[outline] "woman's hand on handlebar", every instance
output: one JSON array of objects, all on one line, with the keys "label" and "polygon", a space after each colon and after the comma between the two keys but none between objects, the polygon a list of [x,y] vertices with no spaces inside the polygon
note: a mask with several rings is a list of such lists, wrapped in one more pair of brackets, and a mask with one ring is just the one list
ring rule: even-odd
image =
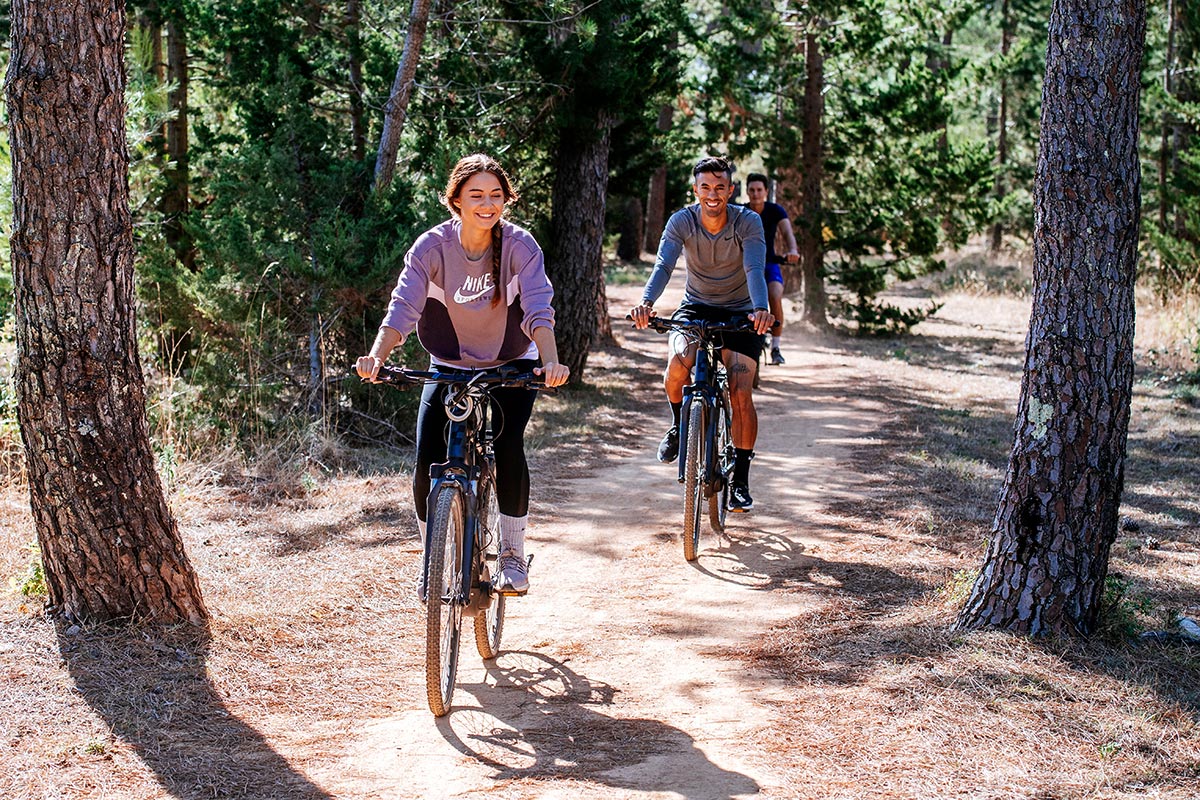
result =
[{"label": "woman's hand on handlebar", "polygon": [[541,376],[547,387],[555,387],[560,386],[566,383],[570,374],[570,369],[566,365],[556,362],[547,362],[543,366],[534,368],[534,374]]},{"label": "woman's hand on handlebar", "polygon": [[378,383],[378,375],[380,367],[383,365],[383,360],[374,356],[369,355],[365,356],[361,356],[356,360],[355,369],[360,378],[371,383]]}]

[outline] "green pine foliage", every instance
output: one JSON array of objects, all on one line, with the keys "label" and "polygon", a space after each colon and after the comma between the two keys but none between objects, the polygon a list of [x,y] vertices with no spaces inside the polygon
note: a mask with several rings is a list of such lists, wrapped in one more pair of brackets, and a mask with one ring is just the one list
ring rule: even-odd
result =
[{"label": "green pine foliage", "polygon": [[[1195,72],[1200,63],[1200,10],[1193,4],[1175,3],[1170,6],[1176,13],[1173,26],[1161,11],[1157,20],[1152,16],[1144,65],[1142,125],[1143,179],[1143,207],[1142,224],[1146,245],[1140,271],[1163,302],[1200,294],[1200,136],[1200,85]],[[1192,370],[1184,378],[1193,384],[1200,383],[1200,320],[1196,321],[1191,337]]]},{"label": "green pine foliage", "polygon": [[[1166,21],[1156,37],[1158,46],[1146,60],[1144,84],[1147,88],[1143,116],[1144,188],[1143,225],[1152,257],[1146,260],[1145,270],[1161,297],[1200,290],[1200,139],[1195,135],[1200,128],[1200,86],[1193,74],[1200,63],[1197,50],[1200,45],[1200,10],[1187,4],[1177,4],[1177,16],[1168,65]],[[1169,93],[1165,72],[1169,67],[1171,75]]]},{"label": "green pine foliage", "polygon": [[797,224],[826,232],[826,279],[843,290],[834,305],[863,332],[903,332],[937,309],[902,310],[876,299],[888,285],[943,268],[936,253],[961,244],[987,222],[993,154],[987,141],[960,136],[951,127],[954,96],[965,79],[967,63],[942,43],[946,27],[952,31],[969,14],[955,5],[901,0],[871,0],[857,3],[824,2],[795,7],[790,4],[730,3],[712,21],[719,33],[708,36],[704,50],[713,74],[706,86],[708,137],[736,157],[762,151],[766,165],[776,172],[798,164],[804,120],[805,37],[816,36],[824,58],[824,78],[822,219],[807,220],[791,209]]},{"label": "green pine foliage", "polygon": [[[144,362],[157,395],[151,413],[159,430],[188,431],[170,451],[245,441],[312,424],[365,437],[392,437],[409,426],[413,398],[364,386],[350,375],[353,359],[370,345],[406,250],[419,232],[446,217],[437,197],[451,165],[466,152],[487,151],[509,166],[523,196],[512,217],[547,242],[558,154],[603,111],[612,118],[607,201],[611,212],[644,193],[652,170],[667,165],[672,209],[687,201],[687,167],[703,152],[717,152],[796,182],[804,123],[805,36],[817,36],[824,59],[822,218],[806,221],[793,199],[785,203],[795,221],[825,234],[825,276],[838,312],[859,332],[898,333],[920,322],[935,306],[901,308],[879,300],[885,289],[940,269],[942,252],[1000,224],[1010,245],[1029,241],[1049,0],[861,0],[719,0],[580,3],[569,0],[469,0],[434,3],[392,186],[379,196],[369,191],[378,135],[408,23],[409,4],[361,0],[359,25],[348,25],[346,2],[261,0],[134,0],[130,4],[128,132]],[[1165,299],[1200,290],[1200,98],[1195,82],[1200,9],[1179,2],[1169,60],[1165,7],[1152,8],[1143,85],[1143,275]],[[171,19],[185,32],[190,63],[188,93],[190,210],[181,222],[192,250],[185,258],[168,244],[161,201],[168,182],[163,127],[172,112],[146,26]],[[13,289],[7,242],[12,217],[8,142],[0,143],[0,358],[11,363]],[[0,440],[11,435],[14,400],[0,393]],[[1001,86],[1006,104],[1006,156],[997,159]],[[352,112],[361,98],[361,141],[352,141]],[[669,132],[656,127],[663,107],[675,110]],[[412,341],[400,357],[420,363],[419,345]],[[1000,53],[1004,25],[1012,34],[1008,54]],[[361,82],[352,84],[350,62],[361,70]],[[0,24],[7,24],[7,3],[0,0]]]},{"label": "green pine foliage", "polygon": [[195,245],[195,270],[188,270],[164,243],[153,202],[142,204],[139,246],[140,293],[158,346],[153,376],[170,389],[163,401],[180,407],[160,410],[159,418],[185,416],[194,445],[269,437],[303,419],[343,429],[367,419],[384,423],[401,407],[411,416],[412,402],[392,393],[367,391],[350,375],[354,358],[368,348],[406,249],[427,221],[430,203],[412,203],[412,197],[430,197],[434,190],[419,178],[401,176],[384,196],[369,195],[371,159],[355,159],[346,136],[346,88],[334,80],[345,42],[323,34],[323,27],[337,24],[336,7],[307,6],[304,17],[289,16],[278,2],[234,2],[191,5],[189,40],[198,74],[212,77],[191,83],[191,190],[193,208],[184,224]]}]

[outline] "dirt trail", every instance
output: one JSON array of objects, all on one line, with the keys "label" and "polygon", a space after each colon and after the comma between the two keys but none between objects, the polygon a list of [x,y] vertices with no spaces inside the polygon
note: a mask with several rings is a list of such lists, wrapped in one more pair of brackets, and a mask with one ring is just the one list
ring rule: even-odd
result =
[{"label": "dirt trail", "polygon": [[[725,538],[705,530],[700,558],[693,565],[683,561],[681,544],[682,494],[674,465],[661,465],[653,457],[663,420],[648,419],[645,447],[581,476],[558,482],[568,498],[549,516],[537,513],[529,548],[536,555],[531,596],[510,604],[502,655],[486,666],[465,641],[453,713],[437,721],[423,707],[365,726],[347,750],[349,759],[315,778],[339,797],[464,797],[497,790],[503,797],[658,797],[723,798],[788,795],[772,727],[773,705],[795,695],[786,686],[730,657],[777,623],[796,616],[809,603],[804,594],[778,590],[814,562],[828,545],[818,506],[838,496],[855,496],[861,481],[847,469],[847,447],[866,440],[885,415],[877,404],[845,398],[844,387],[854,368],[843,357],[792,336],[786,341],[787,366],[767,367],[757,401],[760,413],[759,453],[751,471],[756,508],[749,514],[730,514]],[[664,351],[664,339],[649,332],[623,334],[623,345],[657,364]],[[658,392],[653,369],[638,391]],[[547,476],[533,478],[545,508]]]}]

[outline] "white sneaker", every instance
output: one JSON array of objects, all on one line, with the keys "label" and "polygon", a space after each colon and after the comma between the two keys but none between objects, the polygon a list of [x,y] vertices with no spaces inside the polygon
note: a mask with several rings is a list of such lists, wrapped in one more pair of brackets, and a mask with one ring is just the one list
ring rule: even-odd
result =
[{"label": "white sneaker", "polygon": [[528,566],[526,561],[518,556],[515,551],[508,549],[502,552],[499,557],[499,574],[495,586],[496,591],[505,595],[525,595],[529,589]]}]

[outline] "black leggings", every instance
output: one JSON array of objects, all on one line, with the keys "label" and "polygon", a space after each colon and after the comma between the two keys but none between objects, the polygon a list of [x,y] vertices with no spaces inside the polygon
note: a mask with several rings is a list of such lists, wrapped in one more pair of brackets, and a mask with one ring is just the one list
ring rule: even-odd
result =
[{"label": "black leggings", "polygon": [[[491,426],[494,432],[493,443],[499,511],[510,516],[519,517],[527,515],[530,484],[528,467],[524,449],[524,434],[537,394],[535,390],[520,388],[499,388],[491,392]],[[413,491],[417,516],[422,521],[427,520],[427,501],[431,483],[429,474],[430,466],[445,461],[448,423],[442,399],[447,386],[428,383],[424,388],[417,418],[417,451],[413,482]],[[531,360],[518,360],[508,365],[529,372],[537,363]]]}]

